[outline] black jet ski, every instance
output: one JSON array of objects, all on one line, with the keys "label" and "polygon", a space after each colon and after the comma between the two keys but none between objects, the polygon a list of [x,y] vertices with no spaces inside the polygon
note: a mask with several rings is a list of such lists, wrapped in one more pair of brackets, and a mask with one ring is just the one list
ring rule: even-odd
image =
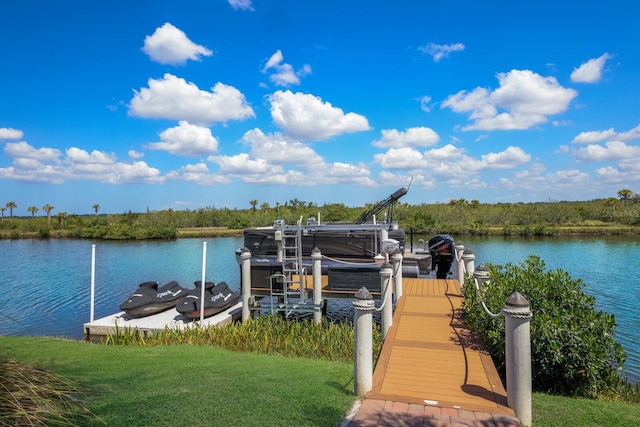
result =
[{"label": "black jet ski", "polygon": [[177,281],[171,281],[160,287],[158,282],[149,281],[139,284],[137,290],[124,302],[120,305],[120,309],[128,315],[132,317],[142,317],[152,315],[174,307],[179,299],[187,294],[189,290],[180,286]]},{"label": "black jet ski", "polygon": [[[204,317],[208,317],[217,314],[234,305],[239,301],[241,293],[231,290],[225,281],[217,283],[211,282],[205,282],[204,295]],[[195,281],[196,288],[190,291],[187,295],[182,297],[176,305],[176,310],[185,317],[191,319],[196,319],[200,318],[202,286],[200,281]]]}]

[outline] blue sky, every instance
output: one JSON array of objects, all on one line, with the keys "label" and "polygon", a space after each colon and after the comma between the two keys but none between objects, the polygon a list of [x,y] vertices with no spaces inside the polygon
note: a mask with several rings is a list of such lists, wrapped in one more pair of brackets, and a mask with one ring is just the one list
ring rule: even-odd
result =
[{"label": "blue sky", "polygon": [[474,1],[281,1],[275,0],[147,1],[61,1],[5,0],[0,3],[0,205],[15,201],[14,215],[29,215],[28,206],[54,205],[56,212],[86,214],[98,203],[102,213],[210,207],[248,208],[253,199],[273,205],[291,200],[364,206],[412,183],[403,203],[442,203],[461,198],[487,203],[612,198],[623,187],[640,193],[640,32],[636,21],[640,7],[631,1],[478,2]]}]

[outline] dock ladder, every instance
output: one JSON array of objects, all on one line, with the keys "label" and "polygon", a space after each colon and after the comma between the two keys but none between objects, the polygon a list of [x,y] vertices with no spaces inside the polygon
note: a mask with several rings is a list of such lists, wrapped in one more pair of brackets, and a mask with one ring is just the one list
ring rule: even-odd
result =
[{"label": "dock ladder", "polygon": [[[303,264],[302,241],[302,216],[295,226],[288,226],[282,220],[276,221],[276,240],[280,240],[280,254],[282,266],[282,274],[275,274],[270,277],[271,309],[272,312],[279,311],[284,312],[287,317],[294,311],[304,311],[313,310],[313,307],[306,307],[306,290],[305,290],[307,271]],[[298,299],[297,303],[289,302],[290,298]],[[277,304],[273,302],[277,299]]]}]

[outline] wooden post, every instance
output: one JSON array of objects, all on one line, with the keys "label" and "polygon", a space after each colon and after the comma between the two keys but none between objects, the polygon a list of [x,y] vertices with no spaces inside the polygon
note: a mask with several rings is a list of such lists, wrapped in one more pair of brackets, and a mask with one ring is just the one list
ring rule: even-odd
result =
[{"label": "wooden post", "polygon": [[531,348],[530,333],[530,320],[533,314],[529,309],[529,303],[519,292],[515,292],[508,297],[502,311],[505,316],[505,335],[506,347],[505,352],[506,360],[507,400],[508,406],[514,409],[516,415],[524,426],[531,426],[532,412]]},{"label": "wooden post", "polygon": [[369,292],[366,287],[362,287],[355,295],[355,301],[353,301],[354,311],[354,331],[355,335],[354,358],[354,390],[357,397],[363,396],[372,389],[373,361],[372,317],[372,313],[375,308],[375,303],[372,296]]}]

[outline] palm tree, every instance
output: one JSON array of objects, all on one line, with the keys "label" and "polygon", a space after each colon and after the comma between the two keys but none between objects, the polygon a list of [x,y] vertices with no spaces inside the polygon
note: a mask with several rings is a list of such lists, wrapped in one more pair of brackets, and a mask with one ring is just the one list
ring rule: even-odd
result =
[{"label": "palm tree", "polygon": [[99,204],[95,204],[91,207],[94,209],[95,213],[95,215],[97,215],[100,208],[100,205]]},{"label": "palm tree", "polygon": [[64,228],[64,221],[67,215],[67,213],[65,212],[60,212],[56,215],[58,216],[61,228]]},{"label": "palm tree", "polygon": [[35,214],[40,210],[36,207],[34,206],[30,206],[27,208],[27,212],[28,211],[32,214],[32,218],[34,218]]},{"label": "palm tree", "polygon": [[12,213],[14,208],[17,208],[17,204],[15,202],[9,201],[11,202],[7,202],[6,207],[9,208],[10,212],[10,218],[12,218]]},{"label": "palm tree", "polygon": [[2,221],[4,221],[4,212],[6,211],[6,207],[0,207],[1,217],[2,215]]},{"label": "palm tree", "polygon": [[54,208],[55,207],[48,204],[42,207],[43,211],[47,212],[48,223],[50,226],[51,220],[51,212]]},{"label": "palm tree", "polygon": [[633,191],[632,191],[629,189],[623,189],[617,192],[618,195],[625,205],[626,205],[628,199],[629,200],[633,195]]},{"label": "palm tree", "polygon": [[252,207],[252,211],[254,212],[256,211],[256,207],[258,203],[258,201],[257,199],[253,199],[248,203],[250,203]]}]

